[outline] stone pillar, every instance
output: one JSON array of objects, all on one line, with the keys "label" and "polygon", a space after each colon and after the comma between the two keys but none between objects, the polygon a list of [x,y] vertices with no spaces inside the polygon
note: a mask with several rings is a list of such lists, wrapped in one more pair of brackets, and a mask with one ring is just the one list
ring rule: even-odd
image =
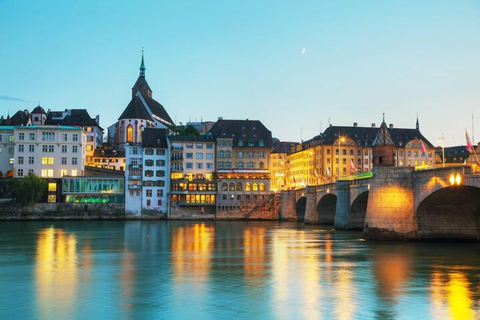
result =
[{"label": "stone pillar", "polygon": [[337,192],[336,215],[335,213],[334,227],[335,229],[344,230],[349,230],[353,229],[350,212],[350,188],[348,180],[337,180],[336,185]]},{"label": "stone pillar", "polygon": [[282,191],[281,194],[281,204],[280,215],[280,220],[295,221],[297,220],[296,210],[295,191],[291,190],[286,190],[288,191]]},{"label": "stone pillar", "polygon": [[415,220],[414,210],[413,167],[375,167],[373,177],[371,181],[363,237],[366,239],[389,240],[413,240],[417,239],[418,226]]},{"label": "stone pillar", "polygon": [[306,190],[306,199],[307,197],[306,205],[304,223],[307,224],[318,224],[319,222],[317,210],[316,193],[316,187],[307,187]]}]

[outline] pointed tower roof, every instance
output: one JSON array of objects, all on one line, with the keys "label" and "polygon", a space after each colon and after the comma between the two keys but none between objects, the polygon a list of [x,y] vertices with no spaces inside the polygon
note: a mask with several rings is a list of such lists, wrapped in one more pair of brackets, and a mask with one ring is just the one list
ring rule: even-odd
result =
[{"label": "pointed tower roof", "polygon": [[375,146],[379,146],[384,145],[382,146],[391,145],[395,145],[391,136],[388,128],[385,121],[385,114],[383,114],[383,120],[376,137],[373,145]]},{"label": "pointed tower roof", "polygon": [[145,78],[145,70],[146,70],[144,61],[144,57],[143,48],[142,51],[142,56],[139,76],[132,89],[132,97],[135,96],[138,91],[139,91],[146,95],[150,97],[152,97],[152,91],[147,82]]},{"label": "pointed tower roof", "polygon": [[416,127],[417,130],[419,130],[419,122],[418,115],[417,113]]}]

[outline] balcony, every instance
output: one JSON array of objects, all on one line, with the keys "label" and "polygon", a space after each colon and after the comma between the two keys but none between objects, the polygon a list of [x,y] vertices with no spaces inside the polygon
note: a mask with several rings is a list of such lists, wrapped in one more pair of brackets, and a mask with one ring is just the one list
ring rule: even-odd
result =
[{"label": "balcony", "polygon": [[129,168],[132,169],[139,169],[143,167],[142,164],[129,164]]},{"label": "balcony", "polygon": [[129,178],[131,180],[141,180],[142,178],[142,176],[138,175],[129,175],[128,179]]},{"label": "balcony", "polygon": [[128,189],[131,190],[139,190],[143,187],[140,185],[128,185]]}]

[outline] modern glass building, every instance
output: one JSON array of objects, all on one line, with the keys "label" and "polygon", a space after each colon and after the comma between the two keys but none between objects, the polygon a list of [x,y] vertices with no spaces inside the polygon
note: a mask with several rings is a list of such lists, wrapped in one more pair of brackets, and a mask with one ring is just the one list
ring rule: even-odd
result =
[{"label": "modern glass building", "polygon": [[62,184],[62,193],[66,202],[85,203],[124,203],[124,177],[64,177]]}]

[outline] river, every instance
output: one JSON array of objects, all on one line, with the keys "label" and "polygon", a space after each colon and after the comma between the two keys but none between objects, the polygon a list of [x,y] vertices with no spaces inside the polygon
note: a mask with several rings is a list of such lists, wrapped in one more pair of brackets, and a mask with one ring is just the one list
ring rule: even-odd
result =
[{"label": "river", "polygon": [[210,319],[480,319],[480,243],[410,243],[362,241],[360,232],[340,232],[324,226],[307,226],[295,223],[259,222],[120,221],[71,221],[33,222],[0,222],[0,319]]}]

